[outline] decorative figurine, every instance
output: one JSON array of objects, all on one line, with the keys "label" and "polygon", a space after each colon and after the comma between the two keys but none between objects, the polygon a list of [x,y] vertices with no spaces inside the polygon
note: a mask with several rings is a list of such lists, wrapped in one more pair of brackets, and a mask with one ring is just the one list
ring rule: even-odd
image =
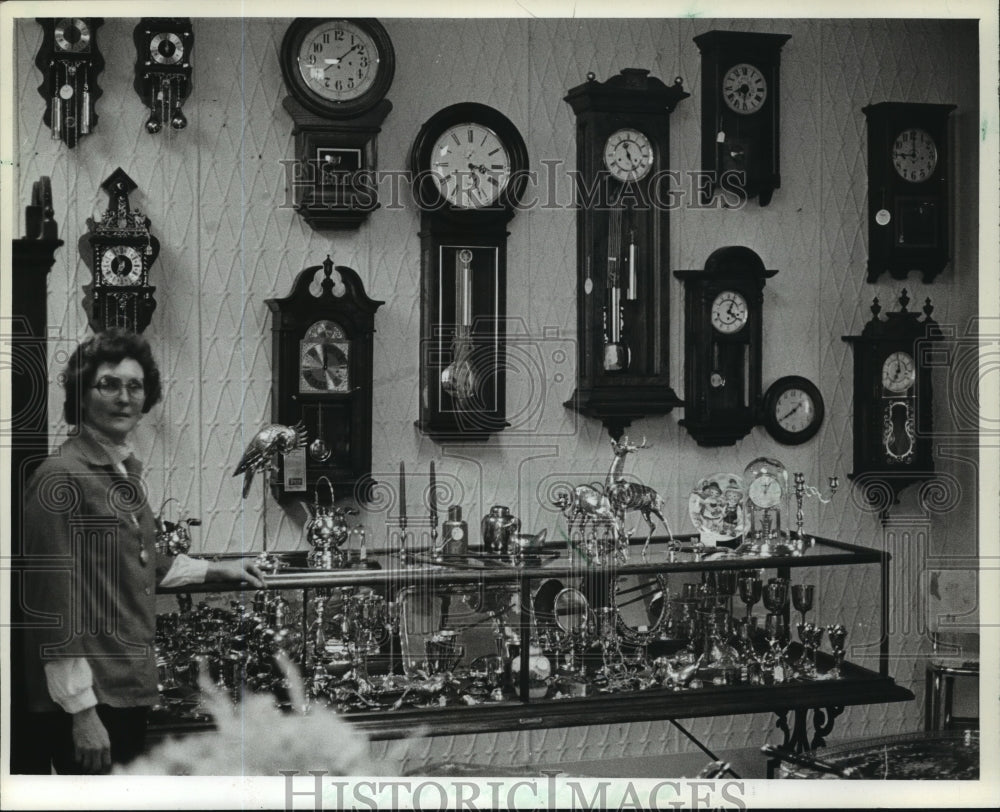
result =
[{"label": "decorative figurine", "polygon": [[628,482],[624,479],[623,472],[625,457],[630,453],[647,447],[644,437],[640,445],[631,444],[626,434],[620,441],[610,440],[614,456],[605,483],[605,493],[614,512],[623,526],[626,511],[639,511],[647,523],[649,528],[642,554],[644,558],[655,528],[651,515],[657,516],[664,525],[671,547],[673,542],[672,534],[662,512],[664,501],[654,489],[648,486],[633,482]]},{"label": "decorative figurine", "polygon": [[164,507],[171,502],[178,502],[173,498],[168,498],[161,506],[158,514],[154,520],[157,531],[155,546],[158,553],[173,556],[187,553],[191,546],[191,536],[188,528],[198,526],[202,523],[197,518],[185,518],[176,523],[171,522],[163,518]]},{"label": "decorative figurine", "polygon": [[248,445],[233,475],[245,474],[242,495],[246,499],[252,483],[254,474],[272,468],[277,454],[286,455],[293,450],[303,447],[307,440],[304,424],[300,422],[292,427],[279,424],[268,424],[258,431]]}]

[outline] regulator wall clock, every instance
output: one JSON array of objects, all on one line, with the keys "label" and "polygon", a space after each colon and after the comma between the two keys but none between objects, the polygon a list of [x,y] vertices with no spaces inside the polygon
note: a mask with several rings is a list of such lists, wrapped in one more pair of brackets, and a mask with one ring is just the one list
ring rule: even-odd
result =
[{"label": "regulator wall clock", "polygon": [[761,406],[762,363],[763,290],[766,280],[776,274],[777,270],[768,270],[755,252],[743,245],[719,248],[710,255],[703,270],[683,270],[673,272],[685,287],[685,365],[685,417],[680,422],[701,446],[731,445],[748,434],[757,423]]},{"label": "regulator wall clock", "polygon": [[525,143],[516,126],[503,113],[480,103],[464,102],[441,109],[423,125],[412,146],[408,163],[419,182],[415,189],[421,210],[421,289],[420,414],[416,426],[434,439],[484,440],[506,427],[505,329],[507,270],[507,227],[524,192],[528,159]]},{"label": "regulator wall clock", "polygon": [[937,323],[930,318],[934,307],[927,299],[922,314],[908,311],[909,298],[905,289],[899,298],[900,310],[881,317],[881,305],[876,297],[871,308],[873,316],[858,336],[843,336],[854,350],[854,471],[848,476],[856,481],[870,503],[880,506],[884,515],[907,485],[930,478],[934,471],[932,439],[932,394],[930,371],[934,342],[942,338]]},{"label": "regulator wall clock", "polygon": [[775,189],[780,188],[780,51],[791,35],[724,31],[711,31],[694,38],[702,54],[702,166],[712,176],[711,192],[721,188],[735,190],[749,198],[757,197],[761,206],[768,205]]},{"label": "regulator wall clock", "polygon": [[948,117],[956,105],[884,102],[863,108],[868,125],[868,220],[869,252],[867,281],[874,283],[885,270],[898,279],[905,278],[910,271],[917,270],[923,272],[923,281],[929,283],[941,272],[950,259],[949,221],[950,215]]},{"label": "regulator wall clock", "polygon": [[194,39],[191,21],[186,18],[142,18],[133,33],[136,50],[134,89],[150,112],[144,128],[151,134],[159,133],[165,124],[176,130],[186,128],[187,120],[181,108],[191,91],[192,59]]},{"label": "regulator wall clock", "polygon": [[84,301],[91,328],[96,332],[112,326],[140,333],[146,328],[156,307],[155,288],[149,284],[149,272],[159,253],[159,242],[150,232],[150,220],[140,211],[131,207],[128,195],[137,188],[135,182],[119,167],[103,182],[102,187],[109,195],[109,206],[98,222],[88,222],[89,230],[80,240],[81,252],[94,277]]},{"label": "regulator wall clock", "polygon": [[97,124],[96,103],[102,92],[98,84],[98,76],[104,68],[104,60],[98,46],[97,32],[104,18],[36,18],[44,32],[41,46],[34,62],[43,75],[43,81],[38,90],[47,104],[42,121],[50,128],[53,139],[60,139],[70,148],[75,147],[81,137],[90,134]]},{"label": "regulator wall clock", "polygon": [[297,18],[286,31],[280,50],[281,71],[290,94],[282,103],[292,118],[296,160],[287,179],[293,193],[295,208],[314,229],[357,229],[379,205],[375,175],[377,167],[377,135],[393,104],[384,97],[391,86],[396,65],[392,43],[382,24],[373,19],[342,19]]},{"label": "regulator wall clock", "polygon": [[288,297],[265,300],[271,312],[274,367],[272,381],[272,420],[285,426],[304,422],[311,443],[283,457],[273,486],[279,500],[296,493],[313,493],[319,477],[326,477],[341,496],[352,495],[363,502],[369,498],[371,486],[373,358],[374,315],[383,302],[369,298],[357,273],[349,267],[335,266],[330,256],[320,265],[308,267],[298,274]]},{"label": "regulator wall clock", "polygon": [[681,403],[669,381],[669,152],[670,112],[687,96],[678,77],[670,86],[649,75],[649,70],[629,68],[601,83],[590,73],[586,82],[571,89],[565,98],[577,116],[577,267],[578,387],[565,406],[602,422],[614,438],[619,439],[632,420],[647,415],[665,414]]}]

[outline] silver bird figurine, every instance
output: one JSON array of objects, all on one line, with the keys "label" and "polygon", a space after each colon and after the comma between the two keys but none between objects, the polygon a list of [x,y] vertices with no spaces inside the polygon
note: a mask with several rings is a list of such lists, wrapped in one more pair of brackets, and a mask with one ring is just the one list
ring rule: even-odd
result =
[{"label": "silver bird figurine", "polygon": [[245,474],[242,495],[246,499],[255,473],[266,470],[275,464],[277,454],[284,456],[296,449],[303,447],[307,441],[307,433],[302,421],[291,427],[280,424],[268,424],[257,432],[248,445],[233,475]]}]

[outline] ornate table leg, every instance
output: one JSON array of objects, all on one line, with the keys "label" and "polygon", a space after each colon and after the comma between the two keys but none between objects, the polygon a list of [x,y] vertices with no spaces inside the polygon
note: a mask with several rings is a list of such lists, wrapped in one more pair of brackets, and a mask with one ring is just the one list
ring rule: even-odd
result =
[{"label": "ornate table leg", "polygon": [[[802,753],[825,745],[825,738],[832,731],[836,719],[844,710],[843,705],[825,708],[805,708],[793,710],[793,723],[790,728],[788,721],[788,710],[776,711],[777,720],[774,726],[783,732],[782,749],[795,753]],[[810,710],[813,714],[814,735],[810,741],[807,729],[807,721]]]}]

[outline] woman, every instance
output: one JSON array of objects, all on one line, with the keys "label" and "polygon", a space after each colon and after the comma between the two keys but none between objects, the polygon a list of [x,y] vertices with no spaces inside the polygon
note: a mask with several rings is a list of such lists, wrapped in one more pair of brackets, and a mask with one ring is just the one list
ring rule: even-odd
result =
[{"label": "woman", "polygon": [[64,374],[66,423],[79,429],[40,465],[27,484],[24,511],[24,552],[34,560],[48,563],[24,574],[25,611],[31,623],[26,633],[27,707],[29,717],[24,734],[39,768],[47,773],[49,761],[60,774],[109,772],[112,762],[127,763],[143,750],[147,710],[158,701],[154,640],[156,588],[208,581],[242,581],[261,587],[260,572],[251,562],[239,560],[216,563],[179,556],[173,558],[156,553],[154,520],[141,479],[142,466],[131,451],[130,438],[138,422],[161,398],[160,375],[147,341],[134,333],[110,329],[83,342],[71,357]]}]

